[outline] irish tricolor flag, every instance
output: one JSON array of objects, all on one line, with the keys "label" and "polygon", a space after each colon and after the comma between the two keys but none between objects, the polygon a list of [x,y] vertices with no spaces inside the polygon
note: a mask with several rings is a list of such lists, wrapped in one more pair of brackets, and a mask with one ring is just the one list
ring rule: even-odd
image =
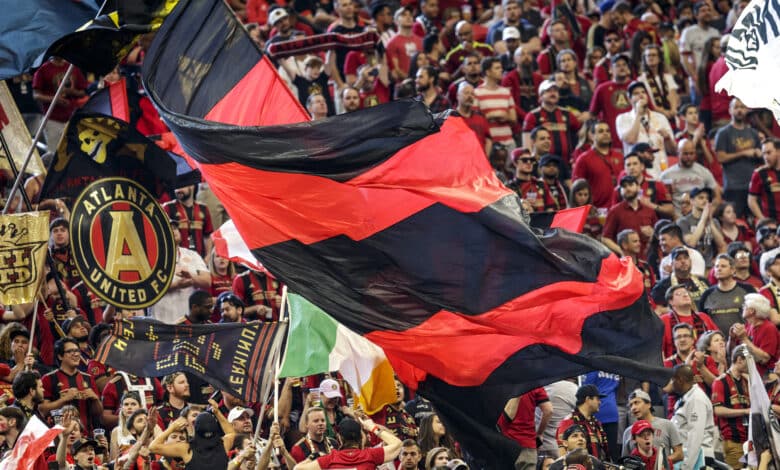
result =
[{"label": "irish tricolor flag", "polygon": [[290,323],[287,346],[283,363],[279,376],[284,377],[299,377],[333,371],[338,371],[359,396],[359,400],[365,413],[372,414],[377,412],[385,405],[396,401],[393,370],[382,349],[362,336],[355,333],[336,321],[326,313],[300,296],[290,293],[287,298]]}]

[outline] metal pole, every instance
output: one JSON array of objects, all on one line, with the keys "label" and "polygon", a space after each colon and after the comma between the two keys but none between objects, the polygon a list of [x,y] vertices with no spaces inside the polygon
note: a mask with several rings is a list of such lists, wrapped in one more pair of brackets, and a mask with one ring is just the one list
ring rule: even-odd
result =
[{"label": "metal pole", "polygon": [[[74,67],[73,64],[70,64],[64,75],[41,123],[32,141],[22,166],[9,194],[8,200],[2,212],[3,215],[7,214],[10,204],[16,192],[19,188],[24,174],[30,161],[37,144],[43,132],[45,126],[49,119],[55,104],[63,92],[65,83],[69,78]],[[48,141],[46,145],[52,145]]]}]

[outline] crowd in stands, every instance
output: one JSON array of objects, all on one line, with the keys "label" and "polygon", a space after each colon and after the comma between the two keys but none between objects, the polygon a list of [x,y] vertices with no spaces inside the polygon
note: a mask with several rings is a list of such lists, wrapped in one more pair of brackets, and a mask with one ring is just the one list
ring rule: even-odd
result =
[{"label": "crowd in stands", "polygon": [[[337,47],[324,54],[307,54],[273,61],[294,94],[315,120],[396,100],[416,97],[435,113],[451,111],[473,130],[498,178],[519,195],[528,213],[553,213],[563,209],[592,205],[583,232],[619,255],[631,257],[642,274],[650,304],[666,328],[659,356],[675,375],[664,387],[603,372],[556,382],[510,400],[496,426],[523,449],[514,468],[593,470],[618,462],[630,468],[654,468],[658,457],[687,470],[720,465],[742,468],[750,403],[746,356],[754,358],[775,412],[780,415],[778,312],[780,280],[780,130],[767,109],[748,109],[740,100],[714,90],[727,68],[724,58],[729,33],[748,0],[641,1],[447,0],[318,0],[271,3],[266,0],[228,0],[260,51],[277,42],[328,32],[348,34],[377,31],[380,44],[360,52]],[[350,389],[337,373],[284,380],[278,404],[279,423],[272,423],[272,406],[245,402],[186,372],[162,377],[135,377],[94,360],[95,350],[117,319],[146,315],[167,323],[190,324],[279,320],[282,286],[269,274],[238,266],[216,254],[210,236],[228,217],[206,183],[179,188],[165,206],[178,247],[176,274],[166,295],[150,309],[121,310],[97,298],[82,281],[73,261],[68,221],[71,200],[38,201],[52,213],[49,248],[56,268],[46,274],[45,304],[4,305],[0,345],[0,453],[12,449],[26,421],[33,416],[66,429],[47,455],[52,468],[201,469],[322,468],[469,469],[469,455],[449,434],[430,403],[396,383],[397,401],[370,417],[355,409]],[[54,107],[43,138],[53,150],[69,117],[94,92],[122,77],[136,77],[150,37],[144,37],[118,69],[103,77],[90,77],[75,69],[58,100],[52,99],[68,63],[53,57],[33,74],[6,80],[28,126],[34,131],[48,107]],[[166,129],[138,88],[138,129],[150,136]],[[32,177],[23,186],[34,202],[42,180]],[[771,457],[762,453],[760,463],[765,468]]]}]

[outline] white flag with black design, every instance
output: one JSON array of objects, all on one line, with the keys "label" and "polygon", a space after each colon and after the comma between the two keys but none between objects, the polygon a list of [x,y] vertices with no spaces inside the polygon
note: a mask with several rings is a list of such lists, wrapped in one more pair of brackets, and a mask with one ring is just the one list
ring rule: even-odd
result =
[{"label": "white flag with black design", "polygon": [[726,60],[729,70],[718,82],[715,87],[716,92],[725,91],[730,95],[738,97],[746,106],[754,108],[766,108],[772,111],[776,120],[780,121],[780,57],[780,0],[752,0],[744,10],[733,28],[728,41]]}]

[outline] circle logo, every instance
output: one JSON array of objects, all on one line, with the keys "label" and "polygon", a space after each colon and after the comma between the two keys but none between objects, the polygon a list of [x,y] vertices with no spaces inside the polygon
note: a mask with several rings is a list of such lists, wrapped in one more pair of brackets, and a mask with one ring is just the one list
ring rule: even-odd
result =
[{"label": "circle logo", "polygon": [[71,244],[75,263],[83,281],[97,296],[116,307],[131,309],[144,308],[154,304],[165,294],[173,278],[176,262],[177,250],[168,216],[152,195],[141,185],[127,178],[113,177],[95,181],[84,189],[75,202],[70,221]]}]

